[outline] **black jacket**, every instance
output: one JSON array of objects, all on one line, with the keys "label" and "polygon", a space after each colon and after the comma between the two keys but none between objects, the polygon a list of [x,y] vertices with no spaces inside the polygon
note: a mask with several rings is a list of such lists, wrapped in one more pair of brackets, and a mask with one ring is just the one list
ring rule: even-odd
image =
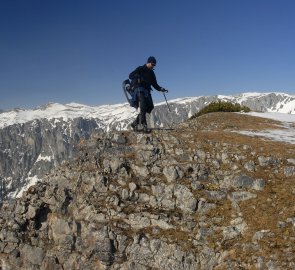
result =
[{"label": "black jacket", "polygon": [[131,79],[132,87],[142,87],[146,89],[151,90],[151,86],[153,86],[156,90],[161,91],[161,87],[158,85],[155,74],[153,70],[148,68],[146,65],[142,65],[144,66],[140,66],[130,73],[129,77],[130,81]]}]

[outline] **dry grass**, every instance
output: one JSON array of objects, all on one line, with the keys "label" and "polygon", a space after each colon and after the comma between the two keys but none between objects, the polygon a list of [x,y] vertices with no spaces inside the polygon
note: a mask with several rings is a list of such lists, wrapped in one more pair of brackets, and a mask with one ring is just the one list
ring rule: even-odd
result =
[{"label": "dry grass", "polygon": [[192,132],[192,128],[196,130],[191,138],[190,144],[199,142],[214,141],[221,143],[226,143],[239,146],[247,145],[251,147],[258,155],[271,156],[275,154],[277,157],[286,158],[294,157],[295,149],[295,145],[287,143],[274,141],[259,137],[253,137],[240,134],[231,131],[239,131],[244,130],[259,131],[271,129],[284,129],[280,122],[269,119],[265,119],[260,117],[256,117],[244,114],[230,113],[223,112],[225,113],[211,113],[189,121],[187,126],[180,125],[175,131],[179,137]]},{"label": "dry grass", "polygon": [[196,119],[191,120],[192,122],[196,121],[201,123],[204,128],[205,129],[212,126],[212,122],[216,126],[217,130],[224,130],[228,129],[233,130],[237,129],[238,130],[242,129],[247,130],[260,130],[274,128],[279,128],[280,122],[275,120],[258,117],[253,116],[245,114],[231,113],[224,112],[222,113],[210,113]]}]

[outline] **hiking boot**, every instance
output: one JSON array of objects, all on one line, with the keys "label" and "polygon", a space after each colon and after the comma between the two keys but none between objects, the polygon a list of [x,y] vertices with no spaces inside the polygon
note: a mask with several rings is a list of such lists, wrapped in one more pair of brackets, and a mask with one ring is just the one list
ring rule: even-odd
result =
[{"label": "hiking boot", "polygon": [[133,131],[138,131],[138,125],[136,123],[132,122],[131,125],[131,129],[132,127]]},{"label": "hiking boot", "polygon": [[146,124],[143,124],[143,132],[147,133],[148,132],[148,128]]}]

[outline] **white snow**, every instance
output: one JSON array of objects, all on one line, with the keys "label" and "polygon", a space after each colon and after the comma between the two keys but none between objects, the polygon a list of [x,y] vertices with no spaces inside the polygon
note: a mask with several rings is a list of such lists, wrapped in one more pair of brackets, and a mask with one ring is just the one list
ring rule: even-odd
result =
[{"label": "white snow", "polygon": [[[191,103],[193,101],[197,100],[202,97],[183,97],[185,98],[180,98],[169,100],[167,101],[169,105],[170,104],[175,103],[180,104],[184,104]],[[164,101],[162,102],[156,103],[155,105],[157,106],[162,105],[166,105],[166,101]]]},{"label": "white snow", "polygon": [[284,103],[278,103],[276,107],[276,111],[281,111],[279,112],[291,114],[292,112],[294,115],[295,111],[295,100],[291,100],[293,101],[287,101],[289,102],[285,101]]},{"label": "white snow", "polygon": [[273,141],[285,142],[286,143],[295,144],[295,140],[294,131],[295,133],[294,127],[293,129],[279,130],[273,129],[275,130],[268,130],[256,132],[250,131],[242,131],[238,132],[238,133],[249,136],[253,136],[264,137]]},{"label": "white snow", "polygon": [[20,198],[22,196],[23,192],[27,190],[30,186],[35,185],[38,181],[42,181],[36,176],[32,176],[34,177],[29,177],[27,178],[28,182],[28,183],[19,190],[17,190],[14,192],[8,195],[11,197],[14,198]]},{"label": "white snow", "polygon": [[275,120],[281,122],[280,125],[281,129],[268,129],[261,131],[239,131],[238,133],[249,136],[255,136],[262,137],[275,141],[283,142],[293,144],[295,144],[295,128],[293,127],[295,123],[295,115],[293,114],[279,113],[273,113],[269,112],[265,113],[250,112],[249,115],[265,118]]},{"label": "white snow", "polygon": [[[52,103],[30,110],[21,110],[21,109],[0,113],[0,129],[14,124],[19,124],[34,120],[43,119],[49,119],[47,120],[55,119],[53,126],[61,120],[65,121],[80,117],[87,119],[99,119],[108,125],[115,120],[119,121],[128,119],[134,117],[137,111],[126,103],[113,105],[91,106],[75,103],[62,104],[56,103]],[[291,113],[295,114],[295,96],[282,93],[272,93],[273,94],[280,95],[284,98],[282,102],[278,104],[274,111],[286,113]],[[240,102],[253,97],[263,97],[271,93],[265,93],[250,92],[232,96],[219,95],[218,98],[231,101]],[[187,97],[170,100],[167,102],[170,104],[188,104],[205,96],[200,96],[198,97]],[[165,105],[166,101],[154,104],[156,105],[154,106]]]},{"label": "white snow", "polygon": [[37,159],[36,162],[41,161],[43,160],[48,161],[50,162],[52,158],[51,156],[43,156],[40,154]]},{"label": "white snow", "polygon": [[295,114],[280,113],[276,112],[266,112],[262,113],[256,112],[251,112],[246,114],[250,115],[265,118],[272,119],[278,121],[284,122],[293,123],[295,122]]},{"label": "white snow", "polygon": [[57,123],[62,119],[65,121],[76,118],[81,117],[88,119],[97,118],[103,120],[107,122],[111,120],[114,116],[118,119],[126,119],[126,116],[132,115],[135,111],[135,109],[130,107],[127,103],[123,104],[110,105],[98,106],[90,106],[73,103],[65,104],[51,103],[49,105],[30,110],[21,110],[5,112],[0,114],[0,128],[4,128],[4,127],[19,123],[19,124],[34,120],[47,118],[48,120],[55,119],[53,123]]}]

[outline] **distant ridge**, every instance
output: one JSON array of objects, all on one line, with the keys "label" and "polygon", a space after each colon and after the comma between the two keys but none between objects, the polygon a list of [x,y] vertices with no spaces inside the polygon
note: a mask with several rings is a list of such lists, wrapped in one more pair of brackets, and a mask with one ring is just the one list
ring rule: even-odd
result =
[{"label": "distant ridge", "polygon": [[[128,103],[109,105],[91,106],[75,103],[62,104],[58,103],[49,103],[33,109],[20,109],[3,112],[0,117],[0,128],[16,124],[22,124],[31,121],[45,119],[49,120],[62,118],[65,122],[76,118],[91,119],[98,119],[106,124],[108,131],[111,124],[114,129],[114,123],[120,122],[125,124],[120,125],[120,129],[126,129],[130,119],[134,117],[136,113],[135,109],[130,107]],[[295,114],[295,95],[291,95],[279,92],[267,93],[248,92],[243,94],[231,95],[201,96],[197,97],[187,97],[169,100],[172,110],[173,117],[179,118],[179,111],[186,111],[186,117],[184,114],[181,119],[177,119],[177,122],[181,122],[186,118],[197,112],[204,106],[213,101],[222,100],[238,103],[245,105],[256,111],[278,112]],[[155,103],[155,110],[152,115],[153,122],[161,122],[161,112],[166,109],[166,102]]]}]

